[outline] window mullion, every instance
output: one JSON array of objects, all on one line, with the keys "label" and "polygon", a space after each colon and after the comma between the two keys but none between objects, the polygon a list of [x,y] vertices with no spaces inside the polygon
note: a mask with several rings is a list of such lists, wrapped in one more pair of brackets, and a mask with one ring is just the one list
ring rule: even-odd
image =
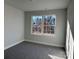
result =
[{"label": "window mullion", "polygon": [[44,28],[43,27],[44,27],[43,23],[44,25],[44,17],[42,16],[42,32],[41,32],[43,35]]}]

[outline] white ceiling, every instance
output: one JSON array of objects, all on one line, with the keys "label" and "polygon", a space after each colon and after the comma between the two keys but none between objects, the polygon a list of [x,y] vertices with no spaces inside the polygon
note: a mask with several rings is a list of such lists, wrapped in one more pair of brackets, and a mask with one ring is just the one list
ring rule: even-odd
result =
[{"label": "white ceiling", "polygon": [[38,10],[43,10],[48,9],[46,10],[53,9],[60,9],[67,8],[68,4],[69,4],[70,0],[4,0],[5,2],[12,5],[25,11],[29,11]]}]

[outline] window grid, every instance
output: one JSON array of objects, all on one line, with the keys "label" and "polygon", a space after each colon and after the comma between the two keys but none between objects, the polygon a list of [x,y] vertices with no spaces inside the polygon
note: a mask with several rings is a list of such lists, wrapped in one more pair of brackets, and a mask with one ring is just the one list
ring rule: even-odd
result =
[{"label": "window grid", "polygon": [[[43,23],[45,22],[45,19],[44,19],[45,16],[42,16],[41,21],[40,21],[40,25],[39,26],[37,26],[38,24],[33,24],[33,20],[32,20],[32,34],[55,34],[55,25],[56,25],[56,23],[53,25],[52,24],[49,24],[49,25],[48,24],[47,25]],[[36,25],[36,27],[39,28],[39,29],[37,29],[36,31],[34,31]],[[56,18],[55,18],[55,22],[56,22]],[[52,16],[52,15],[51,15]],[[40,19],[40,18],[39,18]],[[45,27],[46,27],[46,28]],[[40,29],[40,30],[39,30]]]}]

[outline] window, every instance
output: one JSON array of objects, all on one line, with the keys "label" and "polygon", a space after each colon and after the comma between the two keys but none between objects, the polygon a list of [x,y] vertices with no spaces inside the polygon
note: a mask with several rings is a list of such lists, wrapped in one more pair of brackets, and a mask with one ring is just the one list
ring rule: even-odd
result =
[{"label": "window", "polygon": [[32,34],[36,34],[40,35],[42,34],[45,35],[43,34],[48,35],[55,34],[55,30],[56,20],[56,16],[54,15],[47,15],[45,16],[32,16],[32,21],[31,28],[31,32]]}]

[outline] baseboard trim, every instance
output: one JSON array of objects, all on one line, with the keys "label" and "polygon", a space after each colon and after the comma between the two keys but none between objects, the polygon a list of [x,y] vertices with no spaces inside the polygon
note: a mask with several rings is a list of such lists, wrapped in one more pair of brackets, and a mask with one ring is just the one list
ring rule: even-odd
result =
[{"label": "baseboard trim", "polygon": [[14,46],[24,41],[24,40],[17,42],[6,47],[4,47],[4,51],[5,50]]},{"label": "baseboard trim", "polygon": [[4,51],[5,50],[14,46],[24,41],[31,42],[39,44],[47,45],[52,46],[61,47],[65,47],[63,45],[59,46],[61,45],[57,45],[48,43],[35,41],[29,40],[23,40],[21,41],[20,41],[16,43],[10,45],[6,47],[4,47]]},{"label": "baseboard trim", "polygon": [[39,44],[47,45],[52,46],[61,47],[65,47],[62,45],[58,45],[49,43],[41,42],[29,40],[25,40],[23,41],[31,42]]}]

